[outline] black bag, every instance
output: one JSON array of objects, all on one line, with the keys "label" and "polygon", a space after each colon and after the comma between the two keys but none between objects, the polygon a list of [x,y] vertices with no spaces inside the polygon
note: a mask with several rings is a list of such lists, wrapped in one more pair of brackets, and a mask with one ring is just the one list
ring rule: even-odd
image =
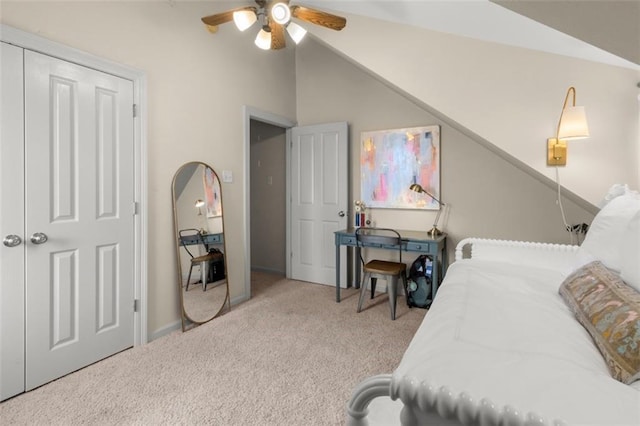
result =
[{"label": "black bag", "polygon": [[213,255],[213,259],[209,263],[207,273],[207,283],[215,282],[221,280],[225,278],[225,270],[224,257],[222,253],[219,249],[215,248],[209,248],[208,253]]},{"label": "black bag", "polygon": [[427,308],[432,302],[431,296],[433,263],[431,258],[426,255],[421,255],[411,264],[407,285],[405,292],[408,306],[411,307]]}]

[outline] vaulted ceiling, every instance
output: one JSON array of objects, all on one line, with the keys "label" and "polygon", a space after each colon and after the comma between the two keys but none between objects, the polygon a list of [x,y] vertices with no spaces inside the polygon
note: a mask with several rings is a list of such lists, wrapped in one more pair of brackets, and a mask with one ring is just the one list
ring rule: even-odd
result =
[{"label": "vaulted ceiling", "polygon": [[616,65],[629,66],[640,65],[640,1],[636,0],[490,0],[367,0],[305,0],[304,4],[312,7],[396,22],[469,37],[603,62]]}]

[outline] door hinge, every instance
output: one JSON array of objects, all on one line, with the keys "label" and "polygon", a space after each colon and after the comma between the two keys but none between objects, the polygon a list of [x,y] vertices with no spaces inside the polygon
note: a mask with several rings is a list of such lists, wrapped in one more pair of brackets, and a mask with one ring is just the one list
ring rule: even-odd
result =
[{"label": "door hinge", "polygon": [[139,203],[137,202],[133,202],[133,214],[134,216],[139,214]]},{"label": "door hinge", "polygon": [[137,108],[137,104],[133,104],[133,116],[134,118],[137,117],[138,113]]},{"label": "door hinge", "polygon": [[140,305],[139,301],[140,303],[139,299],[134,299],[134,307],[133,305],[134,312],[139,312]]}]

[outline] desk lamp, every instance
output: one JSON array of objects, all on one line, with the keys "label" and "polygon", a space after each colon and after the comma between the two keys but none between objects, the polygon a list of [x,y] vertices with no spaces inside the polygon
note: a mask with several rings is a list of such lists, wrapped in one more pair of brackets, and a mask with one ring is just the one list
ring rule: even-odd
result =
[{"label": "desk lamp", "polygon": [[442,202],[437,198],[426,190],[420,185],[415,183],[410,186],[410,190],[420,193],[424,193],[434,200],[439,204],[439,209],[437,214],[432,228],[429,232],[430,237],[437,237],[443,233],[437,227],[442,210],[442,209],[446,204]]}]

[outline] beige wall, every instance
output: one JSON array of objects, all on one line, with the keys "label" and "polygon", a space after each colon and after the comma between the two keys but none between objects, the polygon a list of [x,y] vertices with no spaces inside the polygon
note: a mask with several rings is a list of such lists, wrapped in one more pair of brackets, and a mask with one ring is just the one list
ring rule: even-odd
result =
[{"label": "beige wall", "polygon": [[[640,71],[608,65],[457,36],[399,24],[383,22],[356,16],[347,16],[348,24],[340,33],[313,26],[309,28],[311,32],[344,56],[374,73],[485,140],[501,149],[548,178],[554,179],[555,169],[546,165],[546,139],[554,135],[567,89],[575,85],[577,92],[577,104],[586,106],[591,138],[570,143],[568,166],[562,169],[562,184],[592,204],[598,203],[608,188],[615,183],[626,183],[635,188],[640,187],[639,127],[640,111],[638,99]],[[599,179],[589,179],[596,173]]]},{"label": "beige wall", "polygon": [[[251,33],[240,33],[231,25],[221,26],[218,35],[208,34],[200,22],[200,17],[230,8],[226,2],[2,2],[1,22],[146,72],[148,87],[149,306],[149,336],[179,321],[178,296],[175,290],[176,265],[172,232],[171,180],[175,171],[185,162],[197,160],[210,164],[219,174],[225,169],[233,172],[234,182],[222,184],[228,269],[232,299],[244,294],[244,177],[243,106],[246,105],[306,124],[347,120],[350,124],[352,178],[351,199],[360,197],[357,172],[360,131],[428,124],[442,124],[442,197],[451,207],[446,227],[452,236],[450,248],[458,240],[469,235],[565,242],[554,191],[466,136],[475,132],[482,143],[492,142],[543,174],[550,175],[543,164],[545,139],[553,133],[566,89],[571,83],[577,85],[579,102],[587,105],[593,137],[584,144],[570,147],[569,166],[562,171],[566,184],[589,200],[596,203],[611,183],[638,180],[638,122],[637,88],[629,92],[628,85],[639,78],[636,72],[440,34],[350,18],[346,30],[318,35],[341,53],[348,55],[421,101],[415,104],[309,38],[301,44],[295,56],[293,50],[263,52],[253,46]],[[376,210],[373,214],[378,224],[406,228],[428,228],[434,214],[426,212]],[[592,215],[566,201],[567,215],[571,223],[589,222]],[[426,111],[440,108],[437,118]],[[365,45],[364,36],[374,39]],[[609,147],[602,154],[598,147]]]},{"label": "beige wall", "polygon": [[[471,236],[565,243],[569,243],[569,236],[564,230],[554,190],[511,164],[406,98],[317,42],[308,39],[296,52],[297,79],[297,114],[299,126],[344,120],[348,121],[350,128],[351,200],[360,199],[359,159],[360,155],[360,132],[437,124],[441,126],[441,199],[450,206],[444,229],[450,234],[449,244],[450,252],[460,239]],[[373,209],[370,214],[377,225],[405,229],[430,229],[436,213],[424,211]],[[593,215],[565,199],[565,209],[570,223],[590,223]]]},{"label": "beige wall", "polygon": [[1,1],[1,22],[87,52],[109,60],[142,70],[146,73],[148,85],[148,196],[149,207],[148,240],[148,332],[151,337],[179,321],[178,295],[176,289],[177,270],[172,232],[171,185],[173,174],[185,162],[198,160],[210,164],[219,174],[223,170],[233,171],[234,182],[222,184],[224,203],[226,244],[231,298],[244,294],[243,161],[243,106],[247,105],[286,117],[295,117],[295,67],[293,50],[265,52],[255,48],[252,35],[238,32],[231,24],[221,27],[217,35],[209,34],[200,21],[200,17],[228,9],[230,5],[224,2],[43,2],[21,2]]}]

